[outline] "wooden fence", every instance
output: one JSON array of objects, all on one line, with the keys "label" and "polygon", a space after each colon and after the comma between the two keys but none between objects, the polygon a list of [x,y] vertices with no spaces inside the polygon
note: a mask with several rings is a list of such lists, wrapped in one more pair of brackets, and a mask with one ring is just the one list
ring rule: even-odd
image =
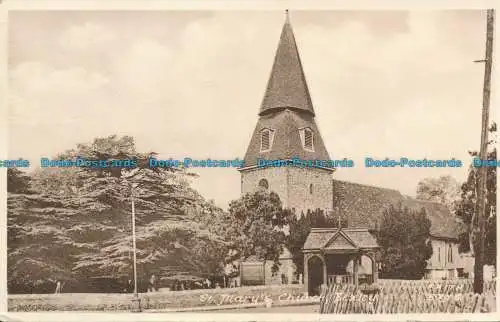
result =
[{"label": "wooden fence", "polygon": [[483,294],[473,294],[472,289],[473,284],[472,280],[460,280],[438,281],[427,280],[421,281],[401,281],[381,280],[378,284],[379,293],[365,294],[361,291],[362,287],[357,287],[353,285],[331,285],[322,291],[320,305],[320,313],[353,314],[351,313],[370,314],[417,313],[483,313],[496,311],[496,285],[495,281],[485,283]]}]

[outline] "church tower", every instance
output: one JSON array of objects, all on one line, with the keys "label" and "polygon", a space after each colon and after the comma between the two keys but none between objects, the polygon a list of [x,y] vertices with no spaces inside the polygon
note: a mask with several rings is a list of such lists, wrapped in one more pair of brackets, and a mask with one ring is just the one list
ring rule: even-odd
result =
[{"label": "church tower", "polygon": [[287,12],[266,91],[258,115],[258,121],[250,141],[245,157],[245,166],[239,170],[241,174],[241,186],[242,194],[254,192],[259,189],[263,189],[277,193],[282,201],[284,207],[292,209],[298,214],[319,208],[328,213],[332,210],[333,196],[332,168],[304,168],[289,166],[283,167],[259,167],[258,159],[273,160],[290,160],[297,157],[303,160],[326,160],[330,159],[315,121],[315,114],[292,28]]}]

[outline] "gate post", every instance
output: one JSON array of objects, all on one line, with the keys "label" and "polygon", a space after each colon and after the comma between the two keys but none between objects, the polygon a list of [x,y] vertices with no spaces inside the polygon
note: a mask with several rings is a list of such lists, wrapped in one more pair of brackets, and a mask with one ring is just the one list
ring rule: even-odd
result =
[{"label": "gate post", "polygon": [[303,274],[305,292],[304,293],[307,297],[309,294],[308,295],[309,286],[309,275],[308,268],[309,254],[304,254],[304,276]]}]

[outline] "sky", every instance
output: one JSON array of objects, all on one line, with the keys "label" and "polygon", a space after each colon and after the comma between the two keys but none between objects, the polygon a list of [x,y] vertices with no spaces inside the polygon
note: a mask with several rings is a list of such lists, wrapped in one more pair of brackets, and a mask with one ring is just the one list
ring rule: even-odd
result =
[{"label": "sky", "polygon": [[[162,158],[225,159],[243,158],[255,126],[284,20],[282,11],[127,11],[24,11],[9,13],[8,33],[9,77],[9,159],[24,158],[37,166],[41,157],[48,157],[99,137],[115,134],[134,136],[139,151],[156,151]],[[451,175],[460,181],[465,180],[470,158],[466,151],[479,148],[484,67],[472,61],[484,58],[485,12],[463,11],[293,11],[290,16],[315,110],[317,123],[331,159],[353,159],[356,167],[338,169],[334,175],[336,179],[396,189],[407,195],[415,195],[417,183],[423,178]],[[200,176],[193,183],[200,193],[225,208],[229,201],[240,197],[240,173],[234,168],[195,169]],[[464,167],[426,169],[364,168],[364,157],[383,158],[445,159],[454,158],[465,161]]]}]

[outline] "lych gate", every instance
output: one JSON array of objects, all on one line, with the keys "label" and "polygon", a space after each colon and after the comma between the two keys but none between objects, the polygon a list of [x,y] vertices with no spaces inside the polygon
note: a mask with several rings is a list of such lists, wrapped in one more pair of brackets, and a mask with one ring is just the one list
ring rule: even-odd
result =
[{"label": "lych gate", "polygon": [[303,248],[304,256],[304,282],[306,290],[310,296],[319,294],[320,287],[324,284],[329,285],[333,283],[341,283],[358,284],[363,281],[369,284],[377,281],[378,277],[378,266],[376,256],[376,252],[379,248],[375,238],[370,233],[367,229],[343,228],[345,229],[330,228],[326,229],[322,228],[312,228],[310,233],[307,238]]}]

